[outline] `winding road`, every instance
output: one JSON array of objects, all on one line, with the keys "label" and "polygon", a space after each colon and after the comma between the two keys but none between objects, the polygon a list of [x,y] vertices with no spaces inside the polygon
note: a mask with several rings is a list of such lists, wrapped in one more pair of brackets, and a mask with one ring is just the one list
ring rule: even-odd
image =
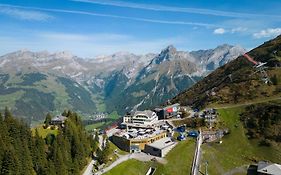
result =
[{"label": "winding road", "polygon": [[[120,157],[112,163],[112,164],[105,168],[99,171],[94,173],[94,175],[100,175],[109,171],[116,166],[130,159],[136,159],[140,161],[146,161],[144,162],[150,161],[155,158],[157,161],[163,164],[167,163],[166,159],[145,154],[146,153],[140,152],[142,153],[135,153],[124,155],[117,155]],[[83,174],[84,175],[93,175],[92,169],[93,167],[93,163],[95,163],[95,161],[93,161],[92,160]]]}]

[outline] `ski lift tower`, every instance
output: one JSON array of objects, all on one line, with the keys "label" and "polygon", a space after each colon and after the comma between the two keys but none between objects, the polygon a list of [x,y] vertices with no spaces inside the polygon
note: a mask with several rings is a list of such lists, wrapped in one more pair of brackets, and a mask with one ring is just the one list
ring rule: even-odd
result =
[{"label": "ski lift tower", "polygon": [[255,61],[255,60],[246,53],[243,55],[246,59],[247,57],[247,60],[254,64],[254,68],[258,70],[254,73],[259,72],[260,72],[261,78],[264,82],[265,83],[267,84],[271,82],[265,70],[265,66],[263,66],[267,64],[267,62],[264,63]]}]

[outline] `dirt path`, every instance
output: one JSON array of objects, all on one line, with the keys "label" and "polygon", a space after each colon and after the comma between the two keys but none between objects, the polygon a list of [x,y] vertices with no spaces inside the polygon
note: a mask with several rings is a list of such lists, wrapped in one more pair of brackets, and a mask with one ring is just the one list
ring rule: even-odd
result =
[{"label": "dirt path", "polygon": [[246,106],[254,104],[262,103],[270,101],[281,100],[281,97],[273,97],[275,98],[270,98],[262,99],[250,102],[242,103],[238,104],[228,105],[222,106],[224,105],[215,106],[211,106],[212,108],[221,109],[231,108],[243,106]]}]

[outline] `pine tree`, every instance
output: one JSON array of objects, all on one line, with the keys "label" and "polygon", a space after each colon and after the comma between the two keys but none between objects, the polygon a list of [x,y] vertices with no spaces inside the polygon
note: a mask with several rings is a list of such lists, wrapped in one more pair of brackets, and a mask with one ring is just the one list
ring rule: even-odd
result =
[{"label": "pine tree", "polygon": [[3,175],[16,175],[20,174],[19,171],[18,167],[19,163],[19,161],[16,156],[14,151],[10,149],[8,150],[4,153],[4,157],[2,163],[1,169],[1,173],[0,174]]},{"label": "pine tree", "polygon": [[45,145],[44,140],[40,137],[37,128],[35,131],[33,151],[33,162],[34,168],[37,174],[46,174],[48,165],[45,150]]},{"label": "pine tree", "polygon": [[56,174],[62,175],[66,175],[68,174],[67,169],[67,167],[65,165],[61,151],[58,145],[57,141],[55,141],[53,147],[53,155],[52,160],[53,160],[56,172]]},{"label": "pine tree", "polygon": [[22,164],[21,173],[23,174],[30,175],[34,175],[35,173],[34,169],[33,168],[33,164],[31,154],[26,140],[24,140],[22,146],[21,144],[22,148],[20,154],[22,155],[20,156],[21,162],[21,166]]},{"label": "pine tree", "polygon": [[55,167],[52,160],[49,160],[48,162],[47,171],[46,169],[46,174],[43,175],[56,175]]},{"label": "pine tree", "polygon": [[[92,137],[87,134],[82,127],[82,123],[78,115],[69,111],[67,114],[69,117],[65,124],[65,127],[58,129],[58,134],[57,136],[50,134],[44,139],[39,134],[37,128],[35,131],[35,135],[33,136],[28,126],[24,122],[14,118],[8,109],[6,107],[3,121],[0,113],[0,175],[5,174],[12,175],[23,174],[34,175],[32,174],[49,175],[53,175],[58,174],[62,175],[69,174],[79,174],[86,164],[86,160],[90,155],[91,151],[91,146],[95,143]],[[48,124],[48,118],[45,123]]]},{"label": "pine tree", "polygon": [[67,114],[67,110],[63,110],[65,111],[62,113],[62,116],[65,116],[66,118]]},{"label": "pine tree", "polygon": [[52,119],[52,115],[51,117],[50,113],[48,113],[45,118],[45,119],[44,123],[46,128],[48,127]]}]

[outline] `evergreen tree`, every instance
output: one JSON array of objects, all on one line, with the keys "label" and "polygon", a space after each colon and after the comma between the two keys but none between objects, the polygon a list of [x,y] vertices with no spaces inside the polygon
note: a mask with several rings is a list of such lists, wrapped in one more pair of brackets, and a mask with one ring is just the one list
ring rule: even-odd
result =
[{"label": "evergreen tree", "polygon": [[51,117],[50,113],[48,113],[45,118],[45,119],[44,123],[46,128],[48,127],[52,119],[52,115]]},{"label": "evergreen tree", "polygon": [[68,110],[64,110],[64,113],[63,111],[62,116],[65,116],[66,117],[68,112],[66,111]]},{"label": "evergreen tree", "polygon": [[[13,175],[21,174],[24,175],[33,175],[37,174],[44,175],[53,175],[57,174],[61,175],[70,174],[79,174],[86,164],[86,161],[92,150],[91,146],[94,141],[92,137],[87,134],[84,130],[80,118],[77,114],[70,111],[67,112],[68,117],[64,127],[58,129],[58,133],[57,136],[50,134],[44,139],[39,134],[37,128],[33,137],[29,127],[24,122],[17,119],[14,119],[7,107],[4,114],[5,117],[3,121],[0,113],[0,175],[4,174]],[[48,124],[48,119],[46,119],[46,124]]]},{"label": "evergreen tree", "polygon": [[4,154],[4,155],[1,168],[1,172],[0,174],[3,175],[16,175],[20,174],[19,171],[18,167],[19,163],[19,161],[16,156],[14,151],[10,149],[8,149]]},{"label": "evergreen tree", "polygon": [[54,143],[53,148],[53,155],[52,159],[54,163],[55,171],[56,169],[56,174],[62,175],[66,175],[68,174],[67,169],[67,167],[65,165],[61,151],[57,142],[57,139]]},{"label": "evergreen tree", "polygon": [[49,162],[48,160],[48,166],[46,171],[46,175],[56,175],[55,167],[53,163],[54,162],[50,160]]},{"label": "evergreen tree", "polygon": [[34,168],[37,174],[46,174],[48,165],[47,160],[46,154],[45,151],[45,145],[44,140],[40,137],[37,129],[36,128],[35,133],[33,147],[33,160]]},{"label": "evergreen tree", "polygon": [[21,154],[21,156],[19,157],[21,160],[20,159],[22,167],[21,170],[20,170],[22,174],[31,175],[32,175],[36,174],[33,168],[33,164],[31,155],[30,151],[28,147],[28,144],[26,140],[24,140],[22,146],[21,144],[22,148],[20,152]]}]

